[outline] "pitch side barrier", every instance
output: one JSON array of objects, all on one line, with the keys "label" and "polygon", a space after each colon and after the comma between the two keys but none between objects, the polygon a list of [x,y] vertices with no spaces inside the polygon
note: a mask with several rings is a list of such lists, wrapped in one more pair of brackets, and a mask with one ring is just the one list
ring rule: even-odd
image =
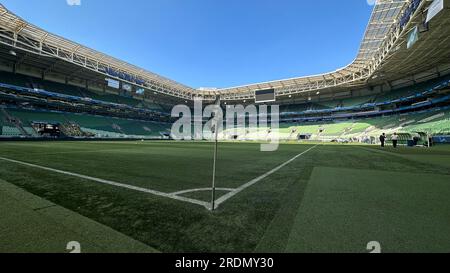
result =
[{"label": "pitch side barrier", "polygon": [[433,136],[433,142],[436,144],[450,144],[450,135],[440,135],[436,136]]}]

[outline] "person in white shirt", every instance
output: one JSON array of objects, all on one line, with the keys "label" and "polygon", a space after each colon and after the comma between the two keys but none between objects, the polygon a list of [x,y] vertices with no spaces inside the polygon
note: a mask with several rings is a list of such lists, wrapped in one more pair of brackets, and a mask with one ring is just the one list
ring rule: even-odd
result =
[{"label": "person in white shirt", "polygon": [[396,148],[397,148],[398,144],[398,137],[397,133],[394,133],[392,137],[393,147]]}]

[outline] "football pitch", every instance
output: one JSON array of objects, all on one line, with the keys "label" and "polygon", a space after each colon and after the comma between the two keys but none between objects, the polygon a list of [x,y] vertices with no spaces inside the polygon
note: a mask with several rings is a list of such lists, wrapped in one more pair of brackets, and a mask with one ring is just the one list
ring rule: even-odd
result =
[{"label": "football pitch", "polygon": [[[438,146],[431,149],[402,147],[398,149],[353,145],[282,144],[277,152],[262,153],[258,143],[220,143],[216,183],[218,208],[214,211],[210,211],[213,144],[204,142],[4,142],[0,143],[0,185],[0,194],[5,185],[13,185],[33,195],[107,228],[112,238],[119,238],[109,244],[124,244],[119,251],[147,251],[143,245],[160,252],[367,252],[367,244],[374,241],[379,242],[384,252],[450,252],[450,146]],[[0,224],[0,252],[4,251],[5,244],[25,245],[28,237],[8,229]],[[27,214],[16,207],[19,199],[14,202],[3,204],[1,210],[5,218],[27,225]],[[98,251],[98,239],[94,236],[81,242],[87,250]],[[54,252],[57,236],[46,245],[45,241],[35,251]],[[58,222],[50,219],[33,232],[45,234],[47,224],[49,230]],[[40,213],[45,213],[46,207],[32,211],[38,222]],[[132,245],[123,243],[125,237],[133,241]]]}]

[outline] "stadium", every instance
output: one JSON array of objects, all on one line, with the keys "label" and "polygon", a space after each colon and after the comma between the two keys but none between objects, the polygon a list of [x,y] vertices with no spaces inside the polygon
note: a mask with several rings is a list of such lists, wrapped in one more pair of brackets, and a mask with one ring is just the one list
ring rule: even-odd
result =
[{"label": "stadium", "polygon": [[[450,129],[450,0],[377,0],[356,57],[349,65],[330,73],[223,88],[193,88],[49,32],[29,22],[0,3],[0,247],[0,252],[29,253],[107,252],[184,253],[280,253],[450,252],[450,246]],[[226,127],[218,112],[227,112],[233,105],[243,106],[226,121],[241,121],[238,126]],[[174,126],[181,117],[188,121],[182,137],[175,135]],[[199,115],[188,116],[174,110],[177,105]],[[276,143],[274,151],[264,153],[260,147]],[[208,106],[216,109],[206,115]]]}]

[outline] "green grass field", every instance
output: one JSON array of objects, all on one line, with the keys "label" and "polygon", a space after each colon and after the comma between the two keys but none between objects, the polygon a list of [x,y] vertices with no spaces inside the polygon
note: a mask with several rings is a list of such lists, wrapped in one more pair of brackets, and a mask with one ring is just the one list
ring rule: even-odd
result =
[{"label": "green grass field", "polygon": [[[369,241],[379,241],[384,252],[450,252],[450,147],[385,149],[369,146],[283,144],[277,152],[263,154],[256,143],[220,143],[217,179],[218,200],[232,193],[213,213],[204,206],[210,199],[213,149],[211,143],[151,142],[0,142],[0,183],[9,183],[111,230],[160,252],[367,252],[366,246]],[[7,251],[2,246],[7,236],[9,246],[14,241],[20,251],[24,251],[27,241],[16,232],[14,236],[0,235],[0,252]],[[21,204],[5,201],[2,207],[3,214]],[[10,215],[10,219],[19,218],[26,224],[28,213]],[[86,249],[95,251],[96,238],[88,239]],[[52,247],[59,236],[48,242],[48,251],[55,251]],[[51,230],[57,223],[53,221],[45,221]],[[276,168],[297,156],[295,160],[279,169]],[[45,224],[40,223],[40,230],[45,229]]]}]

